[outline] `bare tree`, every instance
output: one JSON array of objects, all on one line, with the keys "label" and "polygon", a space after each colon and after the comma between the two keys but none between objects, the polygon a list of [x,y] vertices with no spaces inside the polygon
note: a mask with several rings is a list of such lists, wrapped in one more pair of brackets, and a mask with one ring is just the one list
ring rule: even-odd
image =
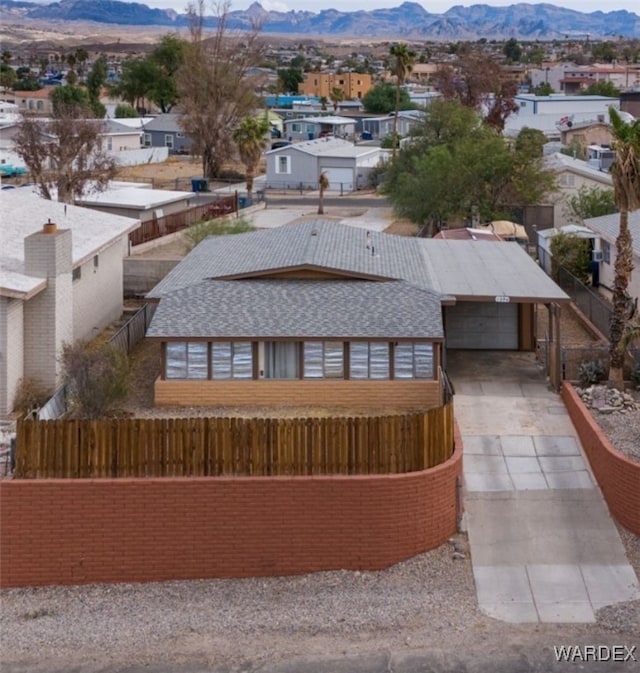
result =
[{"label": "bare tree", "polygon": [[318,214],[324,214],[324,195],[325,191],[329,186],[329,179],[327,174],[324,170],[320,175],[318,181],[319,191]]},{"label": "bare tree", "polygon": [[248,75],[248,69],[258,63],[262,53],[262,46],[259,41],[259,28],[256,24],[250,31],[240,34],[233,34],[228,28],[227,23],[230,1],[211,2],[216,21],[213,36],[207,37],[204,31],[205,9],[204,0],[197,0],[197,4],[189,5],[188,12],[190,20],[190,41],[185,52],[185,59],[177,77],[177,86],[180,99],[179,105],[182,113],[181,124],[185,132],[193,139],[194,150],[202,156],[203,176],[213,178],[219,174],[225,161],[233,154],[233,131],[245,117],[249,115],[256,105],[256,99],[254,82]]},{"label": "bare tree", "polygon": [[53,118],[47,121],[26,116],[18,125],[18,132],[14,138],[16,152],[24,161],[32,180],[37,184],[43,198],[51,200],[57,190],[57,201],[71,204],[88,188],[98,191],[103,190],[116,173],[116,162],[102,147],[103,121],[87,119],[80,115],[87,109],[74,105],[59,107]]},{"label": "bare tree", "polygon": [[446,99],[457,99],[464,105],[482,113],[486,124],[502,131],[509,116],[519,109],[513,98],[517,93],[517,84],[504,73],[499,63],[473,45],[464,44],[458,51],[458,56],[455,64],[441,67],[437,73],[438,87]]}]

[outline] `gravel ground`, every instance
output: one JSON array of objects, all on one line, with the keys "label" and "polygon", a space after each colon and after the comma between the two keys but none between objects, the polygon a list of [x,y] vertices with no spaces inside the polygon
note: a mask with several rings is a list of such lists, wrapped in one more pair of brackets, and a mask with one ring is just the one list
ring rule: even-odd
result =
[{"label": "gravel ground", "polygon": [[20,662],[30,671],[63,670],[65,665],[82,665],[81,671],[96,670],[108,663],[110,672],[129,665],[198,663],[219,670],[256,670],[259,665],[301,655],[352,655],[364,652],[437,648],[452,653],[460,649],[508,652],[512,647],[539,642],[547,647],[560,642],[630,642],[640,630],[639,602],[601,610],[601,621],[594,625],[508,625],[488,618],[478,610],[469,559],[453,560],[451,544],[438,549],[418,556],[381,572],[327,572],[288,578],[269,578],[61,587],[6,590],[2,592],[2,661],[6,664]]}]

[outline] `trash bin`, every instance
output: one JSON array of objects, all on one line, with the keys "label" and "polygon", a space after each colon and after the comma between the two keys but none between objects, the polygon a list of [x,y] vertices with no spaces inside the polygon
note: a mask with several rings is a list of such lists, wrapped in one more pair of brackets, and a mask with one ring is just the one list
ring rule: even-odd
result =
[{"label": "trash bin", "polygon": [[208,181],[203,178],[192,178],[191,183],[192,181],[192,192],[196,193],[200,192],[204,192],[208,191]]},{"label": "trash bin", "polygon": [[361,139],[364,140],[372,140],[372,133],[368,131],[363,131],[361,135]]},{"label": "trash bin", "polygon": [[243,209],[247,207],[252,205],[252,199],[251,199],[247,196],[239,196],[238,199],[238,207],[239,209]]}]

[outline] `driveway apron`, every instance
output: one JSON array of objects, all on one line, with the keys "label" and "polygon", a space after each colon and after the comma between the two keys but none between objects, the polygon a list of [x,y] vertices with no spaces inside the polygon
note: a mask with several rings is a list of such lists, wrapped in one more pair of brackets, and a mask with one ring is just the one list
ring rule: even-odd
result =
[{"label": "driveway apron", "polygon": [[595,622],[595,611],[607,605],[640,598],[640,585],[632,567],[628,564],[620,537],[586,459],[575,430],[558,394],[550,391],[532,353],[453,351],[448,353],[447,368],[455,389],[455,413],[463,441],[465,522],[470,540],[473,571],[480,608],[488,615],[507,622]]}]

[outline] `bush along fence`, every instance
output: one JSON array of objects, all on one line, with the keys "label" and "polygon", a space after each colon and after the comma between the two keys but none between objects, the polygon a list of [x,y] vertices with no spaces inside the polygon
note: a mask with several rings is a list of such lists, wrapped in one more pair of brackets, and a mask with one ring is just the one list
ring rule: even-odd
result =
[{"label": "bush along fence", "polygon": [[396,474],[423,470],[439,465],[451,457],[454,446],[453,405],[449,403],[422,413],[375,417],[288,418],[192,418],[77,420],[40,421],[28,419],[18,421],[17,430],[15,478],[109,478],[128,477],[260,476]]},{"label": "bush along fence", "polygon": [[[125,353],[129,354],[136,344],[143,339],[157,306],[156,304],[145,304],[109,338],[108,342],[118,348]],[[38,410],[37,417],[39,421],[58,419],[67,412],[67,389],[64,385],[57,389],[53,396]]]}]

